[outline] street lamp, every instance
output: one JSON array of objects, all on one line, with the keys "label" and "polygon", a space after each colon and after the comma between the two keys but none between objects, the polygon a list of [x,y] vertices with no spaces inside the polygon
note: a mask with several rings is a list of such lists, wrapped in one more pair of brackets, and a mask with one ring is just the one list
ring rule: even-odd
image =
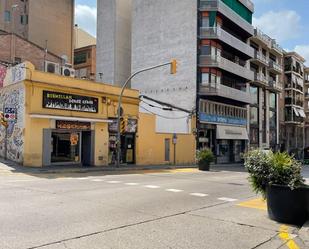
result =
[{"label": "street lamp", "polygon": [[122,102],[122,97],[125,89],[129,82],[137,75],[144,72],[149,71],[162,67],[167,66],[169,65],[171,68],[171,74],[176,74],[177,70],[177,62],[174,58],[172,61],[165,63],[150,67],[140,70],[132,74],[126,81],[122,87],[119,97],[118,103],[117,114],[117,167],[121,166],[120,165],[121,144],[120,122],[120,121],[122,114],[121,108]]}]

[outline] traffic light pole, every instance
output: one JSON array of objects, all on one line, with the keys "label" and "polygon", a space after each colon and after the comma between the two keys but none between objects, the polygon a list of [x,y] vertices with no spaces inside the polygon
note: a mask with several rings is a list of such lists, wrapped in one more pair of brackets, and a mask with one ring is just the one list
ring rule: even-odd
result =
[{"label": "traffic light pole", "polygon": [[117,116],[117,157],[116,166],[119,167],[120,167],[121,152],[121,142],[120,123],[120,119],[122,114],[121,111],[122,99],[124,91],[130,81],[137,75],[144,72],[152,70],[169,65],[173,66],[172,67],[171,73],[176,73],[176,60],[173,60],[173,61],[161,64],[143,69],[136,72],[129,77],[126,81],[122,87],[119,97],[118,101]]}]

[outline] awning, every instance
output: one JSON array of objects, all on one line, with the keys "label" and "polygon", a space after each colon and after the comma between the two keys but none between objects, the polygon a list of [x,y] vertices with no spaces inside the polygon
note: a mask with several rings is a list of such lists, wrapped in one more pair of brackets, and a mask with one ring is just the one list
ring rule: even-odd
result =
[{"label": "awning", "polygon": [[301,117],[306,118],[306,116],[304,110],[300,109],[298,109],[298,113],[299,113]]},{"label": "awning", "polygon": [[247,129],[244,127],[227,126],[217,125],[217,139],[222,140],[249,140]]},{"label": "awning", "polygon": [[71,121],[89,122],[96,123],[110,123],[114,122],[112,120],[104,119],[85,118],[80,117],[62,116],[47,115],[37,114],[30,114],[30,116],[31,118],[46,119],[60,120]]},{"label": "awning", "polygon": [[298,108],[293,107],[293,112],[294,110],[295,115],[299,117],[300,115],[297,109]]}]

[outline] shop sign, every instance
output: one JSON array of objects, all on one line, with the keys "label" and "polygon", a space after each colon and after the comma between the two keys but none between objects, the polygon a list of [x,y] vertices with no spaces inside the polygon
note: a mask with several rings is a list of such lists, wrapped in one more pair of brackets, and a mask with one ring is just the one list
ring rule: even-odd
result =
[{"label": "shop sign", "polygon": [[47,91],[43,91],[43,108],[54,109],[66,110],[83,112],[98,113],[98,98],[96,98],[85,96],[76,95],[64,93]]},{"label": "shop sign", "polygon": [[91,123],[89,122],[70,121],[69,121],[56,120],[56,128],[58,129],[62,129],[79,130],[91,130]]},{"label": "shop sign", "polygon": [[239,125],[244,126],[247,124],[247,120],[246,119],[231,117],[222,116],[218,115],[213,115],[202,113],[200,113],[200,121],[212,123],[228,124],[235,125]]},{"label": "shop sign", "polygon": [[4,119],[7,121],[15,121],[17,118],[17,108],[15,108],[5,107],[4,110]]},{"label": "shop sign", "polygon": [[[135,119],[128,119],[126,124],[126,128],[125,132],[130,133],[136,133],[137,131],[137,120]],[[113,122],[109,123],[109,129],[108,127],[109,132],[117,133],[118,128],[117,125],[117,119],[112,119],[112,121]]]},{"label": "shop sign", "polygon": [[137,120],[135,119],[128,119],[127,127],[126,128],[126,132],[131,133],[136,133],[137,131]]}]

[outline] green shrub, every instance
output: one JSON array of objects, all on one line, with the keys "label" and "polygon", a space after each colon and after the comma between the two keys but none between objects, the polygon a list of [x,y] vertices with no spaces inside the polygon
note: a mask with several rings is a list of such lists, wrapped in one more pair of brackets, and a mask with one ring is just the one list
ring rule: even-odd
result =
[{"label": "green shrub", "polygon": [[266,193],[266,188],[268,185],[275,184],[281,185],[288,186],[293,189],[303,186],[305,181],[301,174],[301,165],[295,158],[290,156],[286,153],[276,153],[268,152],[268,153],[258,150],[254,150],[245,154],[245,166],[249,173],[249,180],[252,186],[254,191],[262,194],[265,199]]},{"label": "green shrub", "polygon": [[215,158],[211,150],[209,149],[202,149],[197,152],[197,159],[199,163],[202,163],[209,164],[215,160]]}]

